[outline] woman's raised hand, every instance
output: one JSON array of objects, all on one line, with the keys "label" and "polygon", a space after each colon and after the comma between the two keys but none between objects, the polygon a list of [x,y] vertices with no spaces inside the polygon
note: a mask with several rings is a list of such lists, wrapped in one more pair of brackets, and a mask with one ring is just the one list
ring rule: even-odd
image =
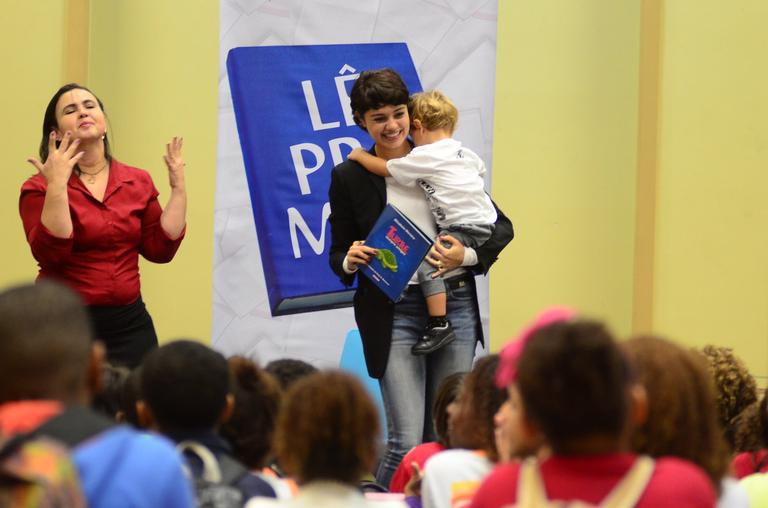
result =
[{"label": "woman's raised hand", "polygon": [[44,163],[32,156],[26,160],[35,167],[45,178],[48,185],[61,185],[66,186],[74,167],[83,155],[83,151],[77,151],[80,141],[78,138],[70,142],[72,133],[68,132],[65,134],[58,147],[56,147],[56,142],[55,133],[51,132],[49,136],[48,157]]},{"label": "woman's raised hand", "polygon": [[163,157],[165,163],[168,169],[169,175],[169,184],[172,189],[179,188],[183,189],[185,181],[184,178],[184,170],[185,164],[183,160],[182,154],[183,138],[179,137],[173,137],[171,141],[166,144],[166,153]]}]

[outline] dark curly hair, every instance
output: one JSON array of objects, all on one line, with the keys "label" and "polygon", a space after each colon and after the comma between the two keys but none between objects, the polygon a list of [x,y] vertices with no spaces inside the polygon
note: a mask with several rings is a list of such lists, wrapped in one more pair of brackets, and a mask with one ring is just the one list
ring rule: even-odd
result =
[{"label": "dark curly hair", "polygon": [[700,350],[709,363],[709,368],[714,380],[720,423],[727,441],[732,450],[736,449],[734,419],[746,408],[758,400],[756,382],[740,358],[734,355],[731,348],[708,345]]},{"label": "dark curly hair", "polygon": [[235,401],[234,410],[229,420],[221,426],[220,432],[232,445],[235,457],[251,469],[259,469],[265,466],[270,458],[274,430],[280,403],[281,390],[277,381],[254,362],[242,356],[235,356],[228,359],[229,368],[232,378],[232,391]]},{"label": "dark curly hair", "polygon": [[285,396],[278,418],[275,436],[275,451],[281,466],[301,484],[316,480],[332,480],[355,486],[362,476],[373,468],[377,455],[380,433],[378,413],[373,401],[358,379],[352,375],[341,371],[333,370],[319,372],[300,379],[289,390]]},{"label": "dark curly hair", "polygon": [[518,385],[526,415],[542,432],[556,454],[569,454],[582,438],[599,435],[619,438],[625,428],[628,412],[631,375],[628,363],[619,349],[613,336],[601,322],[588,320],[576,320],[551,324],[535,331],[523,349],[518,368]]},{"label": "dark curly hair", "polygon": [[698,353],[659,337],[645,336],[630,339],[623,345],[637,374],[638,380],[646,389],[649,409],[647,421],[634,432],[632,444],[635,451],[656,457],[671,456],[679,457],[695,463],[705,471],[718,492],[721,480],[728,470],[730,457],[719,423],[713,383],[704,358]]},{"label": "dark curly hair", "polygon": [[768,390],[767,388],[759,401],[755,401],[732,420],[734,429],[735,453],[748,452],[755,452],[762,449],[768,448]]},{"label": "dark curly hair", "polygon": [[318,371],[315,366],[302,360],[291,358],[281,358],[269,362],[264,369],[276,379],[283,390],[287,390],[294,382],[303,377]]},{"label": "dark curly hair", "polygon": [[486,452],[492,461],[496,461],[498,457],[494,435],[494,416],[507,397],[507,390],[496,387],[495,380],[495,375],[499,362],[499,355],[491,354],[478,360],[472,370],[466,376],[457,400],[458,406],[457,413],[452,422],[450,438],[451,445],[456,448],[478,449]]}]

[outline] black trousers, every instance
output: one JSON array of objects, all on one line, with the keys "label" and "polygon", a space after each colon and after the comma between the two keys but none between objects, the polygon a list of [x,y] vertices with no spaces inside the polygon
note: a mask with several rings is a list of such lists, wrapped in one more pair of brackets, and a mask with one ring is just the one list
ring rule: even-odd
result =
[{"label": "black trousers", "polygon": [[147,311],[141,295],[134,303],[120,306],[88,306],[96,339],[101,341],[105,344],[108,361],[114,365],[120,365],[133,368],[139,365],[146,353],[157,347],[158,341],[152,319]]}]

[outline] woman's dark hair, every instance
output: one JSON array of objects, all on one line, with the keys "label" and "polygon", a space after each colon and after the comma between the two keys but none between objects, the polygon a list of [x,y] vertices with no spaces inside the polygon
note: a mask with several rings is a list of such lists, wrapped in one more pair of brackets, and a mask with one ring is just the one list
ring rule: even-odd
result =
[{"label": "woman's dark hair", "polygon": [[356,485],[363,475],[371,470],[376,460],[379,436],[379,419],[376,407],[360,381],[352,375],[341,371],[322,371],[302,378],[289,389],[281,405],[275,436],[275,451],[281,466],[301,484],[322,479],[336,481],[350,485]]},{"label": "woman's dark hair", "polygon": [[653,457],[674,456],[693,462],[706,472],[717,492],[729,466],[729,452],[720,426],[713,380],[704,357],[697,352],[682,347],[670,341],[657,337],[645,336],[631,339],[623,344],[639,381],[646,389],[648,401],[648,419],[633,433],[632,447],[635,452],[649,455]]},{"label": "woman's dark hair", "polygon": [[[56,116],[56,107],[61,96],[70,91],[77,89],[82,89],[92,94],[96,99],[101,110],[106,113],[102,101],[89,89],[81,85],[74,83],[70,83],[60,87],[50,100],[45,111],[42,129],[42,135],[39,147],[39,154],[41,162],[45,163],[48,157],[48,150],[50,133],[58,128],[58,124]],[[112,160],[108,135],[105,133],[103,141],[104,143],[104,154],[107,161],[111,162]],[[60,143],[56,141],[56,147]]]},{"label": "woman's dark hair", "polygon": [[437,438],[437,442],[446,447],[450,447],[450,437],[448,433],[448,416],[447,409],[450,404],[455,401],[459,393],[463,379],[467,374],[463,372],[457,372],[446,377],[440,384],[432,409],[433,422]]},{"label": "woman's dark hair", "polygon": [[518,385],[527,417],[540,429],[555,453],[568,454],[571,446],[577,444],[580,438],[599,435],[619,438],[624,430],[628,415],[629,393],[631,378],[629,365],[609,330],[600,322],[589,320],[553,323],[534,332],[523,349],[518,368]]},{"label": "woman's dark hair", "polygon": [[407,105],[409,101],[409,93],[406,85],[398,73],[391,68],[363,71],[353,85],[350,94],[351,107],[356,124],[365,130],[362,124],[362,118],[368,110],[389,106]]},{"label": "woman's dark hair", "polygon": [[263,468],[268,461],[272,446],[272,441],[281,395],[281,389],[277,381],[268,373],[251,360],[240,356],[235,356],[228,359],[229,368],[232,375],[235,406],[231,418],[221,426],[220,432],[232,445],[235,456],[251,470]]},{"label": "woman's dark hair", "polygon": [[495,376],[499,361],[499,356],[494,354],[479,359],[473,368],[464,379],[458,401],[458,407],[452,423],[450,440],[453,447],[484,450],[492,461],[496,461],[498,457],[494,435],[494,416],[508,396],[506,389],[498,388],[495,383]]}]

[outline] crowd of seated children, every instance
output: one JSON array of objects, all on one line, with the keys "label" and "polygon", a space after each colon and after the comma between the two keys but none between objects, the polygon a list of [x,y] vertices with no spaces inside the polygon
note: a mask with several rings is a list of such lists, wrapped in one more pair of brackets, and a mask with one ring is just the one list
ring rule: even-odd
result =
[{"label": "crowd of seated children", "polygon": [[401,501],[368,501],[358,489],[359,479],[374,468],[380,445],[379,417],[374,403],[359,380],[347,373],[339,371],[325,371],[309,375],[296,382],[285,395],[277,423],[275,438],[275,451],[280,464],[301,485],[298,494],[291,499],[275,500],[259,498],[250,501],[246,508],[266,508],[280,506],[299,508],[388,506],[393,508],[405,506]]},{"label": "crowd of seated children", "polygon": [[622,344],[630,359],[640,385],[644,387],[648,414],[644,422],[635,429],[632,438],[632,447],[635,452],[657,458],[669,456],[685,459],[697,465],[706,473],[719,495],[718,508],[749,508],[749,502],[746,493],[729,473],[730,452],[720,425],[713,380],[704,357],[700,354],[659,337],[643,336],[633,338]]},{"label": "crowd of seated children", "polygon": [[713,507],[716,500],[715,490],[708,478],[697,466],[677,458],[650,459],[630,452],[629,440],[633,428],[645,413],[642,397],[638,396],[630,365],[612,335],[604,325],[596,321],[573,318],[566,321],[557,321],[536,330],[529,337],[516,364],[517,386],[521,395],[520,408],[524,424],[540,431],[552,453],[543,461],[530,458],[521,463],[513,462],[497,466],[486,479],[472,500],[471,507],[540,506],[551,501],[566,502],[578,501],[595,505],[618,498],[622,501],[617,506],[657,507],[662,506],[691,507]]},{"label": "crowd of seated children", "polygon": [[[695,352],[658,337],[635,337],[620,345],[605,325],[558,307],[544,312],[499,354],[479,358],[470,374],[457,373],[446,380],[435,402],[435,427],[440,440],[417,447],[404,459],[388,498],[364,493],[360,483],[374,468],[381,449],[380,422],[374,402],[356,377],[339,371],[320,371],[305,362],[283,359],[270,365],[282,382],[247,357],[226,358],[198,341],[177,340],[152,351],[134,371],[104,364],[104,349],[95,341],[85,308],[76,293],[52,281],[11,287],[0,293],[0,447],[15,439],[43,450],[59,465],[46,480],[47,495],[63,505],[100,507],[203,506],[210,483],[229,483],[236,506],[341,507],[446,507],[540,506],[559,502],[642,508],[654,506],[740,508],[768,502],[768,397],[757,398],[754,379],[730,349],[710,346]],[[22,446],[15,457],[30,457]],[[0,485],[0,502],[9,487]],[[291,478],[277,480],[275,471]]]},{"label": "crowd of seated children", "polygon": [[[180,458],[172,444],[160,436],[146,435],[124,425],[118,425],[89,408],[93,394],[101,391],[104,348],[94,341],[89,318],[81,300],[72,290],[53,282],[41,282],[9,288],[0,293],[0,441],[29,433],[53,439],[67,447],[77,471],[78,485],[89,507],[174,507],[185,508],[194,506],[192,490],[184,475]],[[76,499],[60,500],[60,506],[79,506]],[[39,506],[37,500],[28,505]],[[2,490],[10,487],[3,482]]]},{"label": "crowd of seated children", "polygon": [[221,435],[231,444],[234,456],[244,464],[255,475],[270,484],[278,498],[289,498],[295,494],[296,484],[289,479],[281,479],[282,472],[276,465],[272,448],[275,427],[281,399],[281,388],[276,379],[251,360],[241,356],[235,356],[228,359],[229,367],[233,382],[234,409],[230,418],[221,427]]},{"label": "crowd of seated children", "polygon": [[[141,363],[141,400],[138,406],[139,418],[143,425],[169,437],[182,452],[192,476],[198,481],[202,478],[208,480],[209,467],[219,468],[218,476],[230,475],[229,486],[235,487],[245,500],[255,496],[275,497],[274,489],[265,481],[249,473],[248,469],[234,457],[231,446],[219,434],[219,427],[232,415],[234,403],[228,362],[221,354],[202,344],[187,340],[178,340],[164,345],[150,352]],[[217,464],[208,460],[211,453]]]},{"label": "crowd of seated children", "polygon": [[456,504],[467,503],[498,459],[495,439],[494,416],[506,398],[506,391],[495,386],[495,375],[499,360],[498,356],[493,354],[479,359],[465,378],[449,417],[449,433],[452,449],[443,451],[428,459],[425,465],[421,488],[422,506],[433,508],[448,508]]}]

